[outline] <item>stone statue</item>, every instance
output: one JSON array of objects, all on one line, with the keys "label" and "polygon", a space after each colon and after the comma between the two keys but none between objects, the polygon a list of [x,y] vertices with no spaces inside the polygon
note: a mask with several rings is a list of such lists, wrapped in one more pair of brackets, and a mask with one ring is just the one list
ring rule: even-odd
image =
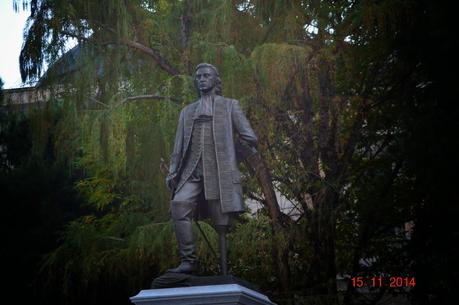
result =
[{"label": "stone statue", "polygon": [[195,245],[192,229],[192,219],[195,212],[201,215],[207,211],[213,226],[219,234],[220,270],[223,275],[227,275],[226,258],[226,235],[234,215],[243,211],[244,207],[241,184],[241,176],[238,166],[238,162],[256,152],[257,138],[248,121],[243,113],[237,100],[222,97],[221,81],[218,71],[212,64],[202,63],[195,68],[195,85],[199,93],[200,99],[182,108],[177,128],[174,149],[172,154],[166,183],[171,192],[171,214],[174,222],[175,232],[179,247],[180,265],[167,272],[190,274],[197,272],[197,259],[195,251]]}]

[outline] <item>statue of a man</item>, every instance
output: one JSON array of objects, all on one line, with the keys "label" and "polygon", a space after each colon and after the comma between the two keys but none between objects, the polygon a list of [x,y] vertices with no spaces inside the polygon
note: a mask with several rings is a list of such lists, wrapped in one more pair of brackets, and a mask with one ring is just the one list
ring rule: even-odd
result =
[{"label": "statue of a man", "polygon": [[205,205],[214,227],[220,236],[220,265],[222,274],[226,274],[226,244],[225,235],[229,227],[233,215],[243,211],[244,207],[241,184],[241,176],[238,166],[238,160],[245,157],[252,152],[256,152],[257,138],[248,121],[243,113],[237,100],[222,97],[221,82],[218,71],[212,64],[202,63],[195,68],[195,85],[198,90],[200,97],[197,101],[184,107],[181,112],[177,128],[174,149],[171,157],[169,173],[165,181],[172,193],[171,212],[178,244],[181,263],[177,268],[172,269],[168,272],[185,273],[189,274],[197,271],[197,258],[195,252],[195,245],[192,229],[192,217],[197,208],[199,212]]}]

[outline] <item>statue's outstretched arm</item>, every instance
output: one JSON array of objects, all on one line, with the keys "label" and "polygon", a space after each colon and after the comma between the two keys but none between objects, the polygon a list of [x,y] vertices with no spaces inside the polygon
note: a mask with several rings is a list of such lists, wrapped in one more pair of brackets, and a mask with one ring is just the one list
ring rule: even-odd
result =
[{"label": "statue's outstretched arm", "polygon": [[250,146],[256,148],[258,143],[258,139],[253,130],[248,120],[240,108],[239,101],[233,99],[232,112],[232,117],[233,125],[236,131],[239,135],[241,142],[244,142]]}]

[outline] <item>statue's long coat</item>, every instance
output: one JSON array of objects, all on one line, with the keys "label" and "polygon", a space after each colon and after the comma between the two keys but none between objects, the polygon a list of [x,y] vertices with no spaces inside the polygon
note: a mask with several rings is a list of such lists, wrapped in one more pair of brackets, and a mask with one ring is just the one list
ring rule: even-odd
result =
[{"label": "statue's long coat", "polygon": [[[213,131],[219,179],[220,199],[222,211],[224,213],[240,212],[244,210],[241,184],[241,175],[237,165],[236,151],[238,142],[235,139],[235,133],[239,134],[239,141],[246,147],[254,148],[257,144],[257,138],[248,121],[241,109],[238,101],[233,99],[228,99],[218,95],[214,97],[213,126]],[[182,108],[178,124],[173,152],[171,156],[171,162],[168,175],[177,176],[173,179],[179,180],[182,167],[189,146],[193,128],[194,121],[193,119],[199,100]]]}]

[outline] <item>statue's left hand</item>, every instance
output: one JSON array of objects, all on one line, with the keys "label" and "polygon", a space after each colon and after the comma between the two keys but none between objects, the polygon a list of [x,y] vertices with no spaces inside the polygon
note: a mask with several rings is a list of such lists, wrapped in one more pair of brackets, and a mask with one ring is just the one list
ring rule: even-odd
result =
[{"label": "statue's left hand", "polygon": [[176,177],[177,177],[177,173],[171,173],[167,175],[166,180],[166,184],[169,190],[172,191],[176,188],[177,184]]},{"label": "statue's left hand", "polygon": [[235,146],[236,158],[238,162],[242,162],[246,160],[248,158],[258,152],[257,151],[257,150],[244,141],[240,139],[236,139],[235,144]]}]

